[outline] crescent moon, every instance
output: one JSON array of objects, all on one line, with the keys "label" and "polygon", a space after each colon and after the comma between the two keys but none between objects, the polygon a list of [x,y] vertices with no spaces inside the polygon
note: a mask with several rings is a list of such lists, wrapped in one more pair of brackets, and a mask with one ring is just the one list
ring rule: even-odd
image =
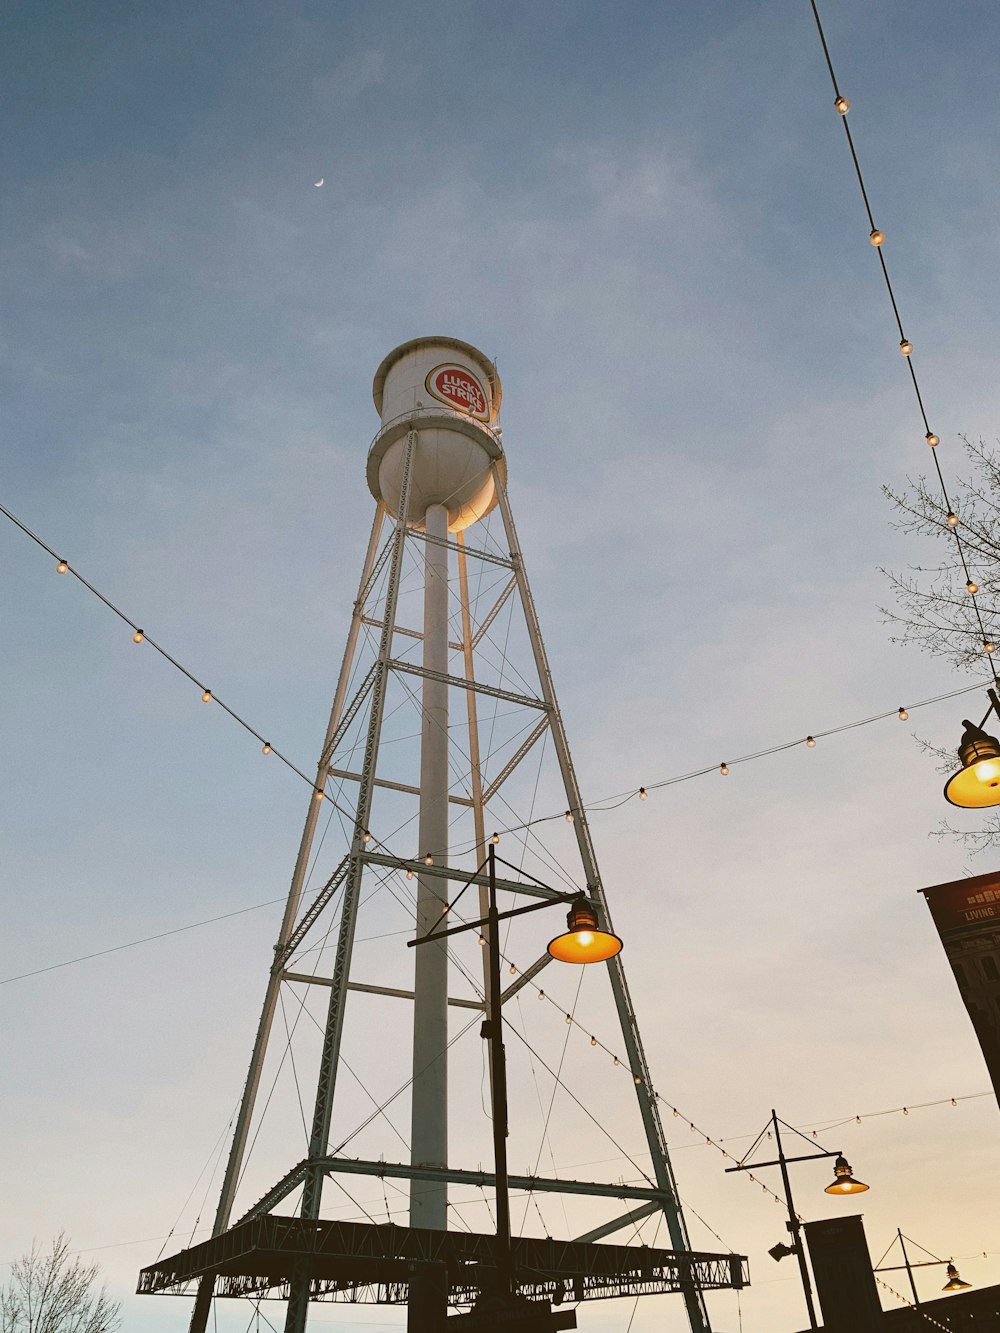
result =
[{"label": "crescent moon", "polygon": [[314,182],[315,188],[323,187],[325,178],[320,178],[318,181]]}]

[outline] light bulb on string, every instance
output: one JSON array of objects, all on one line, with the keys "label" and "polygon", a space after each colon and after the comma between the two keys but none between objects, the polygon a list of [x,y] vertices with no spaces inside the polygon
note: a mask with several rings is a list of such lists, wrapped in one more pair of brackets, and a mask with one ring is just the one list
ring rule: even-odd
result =
[{"label": "light bulb on string", "polygon": [[870,233],[870,242],[875,247],[881,247],[885,240],[885,235],[883,231],[875,227]]},{"label": "light bulb on string", "polygon": [[511,975],[517,975],[517,968],[515,964],[511,963],[509,967],[509,971]]},{"label": "light bulb on string", "polygon": [[946,522],[948,526],[954,529],[958,526],[959,522],[958,516],[953,511],[949,511],[946,516]]},{"label": "light bulb on string", "polygon": [[900,340],[899,349],[902,355],[909,357],[911,355],[913,350],[913,344],[905,337]]},{"label": "light bulb on string", "polygon": [[620,1063],[619,1059],[616,1055],[613,1059],[613,1065],[617,1067]]},{"label": "light bulb on string", "polygon": [[564,816],[565,821],[572,824],[574,821],[574,816],[571,810],[566,810]]},{"label": "light bulb on string", "polygon": [[141,644],[144,639],[144,632],[141,628],[136,630],[132,637],[133,644]]},{"label": "light bulb on string", "polygon": [[271,753],[272,749],[270,742],[265,741],[262,747],[262,754],[266,756]]},{"label": "light bulb on string", "polygon": [[643,801],[648,799],[648,792],[644,787],[640,787],[638,793],[639,799]]},{"label": "light bulb on string", "polygon": [[366,828],[362,835],[362,843],[366,845],[371,841],[372,836],[370,832]]},{"label": "light bulb on string", "polygon": [[412,869],[408,868],[406,871],[406,876],[407,880],[412,880],[414,877],[414,873]]},{"label": "light bulb on string", "polygon": [[993,653],[996,649],[996,644],[991,640],[986,640],[983,644],[983,651],[988,654]]},{"label": "light bulb on string", "polygon": [[928,431],[925,436],[927,444],[932,447],[936,447],[940,442],[940,437],[932,431]]},{"label": "light bulb on string", "polygon": [[319,787],[314,790],[314,799],[318,802],[324,800],[324,792]]},{"label": "light bulb on string", "polygon": [[816,740],[812,735],[808,735],[806,739],[805,743],[808,748],[816,748]]},{"label": "light bulb on string", "polygon": [[499,844],[500,840],[500,836],[498,832],[494,832],[491,837],[491,844],[495,845]]},{"label": "light bulb on string", "polygon": [[565,1021],[567,1025],[571,1025],[573,1020],[571,1013],[566,1013],[565,1017]]},{"label": "light bulb on string", "polygon": [[967,592],[971,595],[976,595],[979,591],[979,585],[970,579],[966,585]]},{"label": "light bulb on string", "polygon": [[850,100],[839,94],[834,101],[835,110],[842,116],[846,116],[850,109],[851,105]]},{"label": "light bulb on string", "polygon": [[65,574],[68,570],[68,564],[64,559],[60,559],[56,565],[56,571],[61,574]]},{"label": "light bulb on string", "polygon": [[433,864],[433,855],[429,852],[425,854],[423,859],[425,865],[429,866]]},{"label": "light bulb on string", "polygon": [[598,1043],[596,1036],[591,1036],[590,1043],[592,1047],[597,1047]]},{"label": "light bulb on string", "polygon": [[641,1085],[642,1081],[641,1077],[635,1074],[634,1079],[634,1083],[637,1085]]},{"label": "light bulb on string", "polygon": [[719,771],[722,776],[728,776],[730,771],[728,764],[724,761],[720,766]]},{"label": "light bulb on string", "polygon": [[538,1000],[545,1000],[545,994],[544,990],[540,989],[537,996]]},{"label": "light bulb on string", "polygon": [[908,712],[904,706],[900,706],[897,716],[900,721],[906,721],[909,716]]},{"label": "light bulb on string", "polygon": [[212,694],[210,690],[206,689],[202,694],[201,698],[203,702],[207,703],[212,701]]}]

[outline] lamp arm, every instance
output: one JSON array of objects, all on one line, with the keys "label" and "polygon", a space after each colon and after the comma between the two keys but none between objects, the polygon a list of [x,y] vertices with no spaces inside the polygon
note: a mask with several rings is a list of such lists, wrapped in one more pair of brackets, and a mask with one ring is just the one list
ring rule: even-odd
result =
[{"label": "lamp arm", "polygon": [[[586,901],[584,894],[576,892],[562,894],[530,905],[497,913],[496,917],[497,921],[508,919],[544,909],[559,903],[568,903],[580,900]],[[488,917],[479,920],[462,924],[443,931],[433,931],[422,937],[407,941],[407,948],[443,939],[456,934],[483,927],[488,924]]]},{"label": "lamp arm", "polygon": [[[821,1152],[799,1156],[786,1156],[783,1160],[787,1163],[842,1156],[842,1152],[837,1151]],[[776,1166],[781,1165],[781,1158],[774,1161],[766,1162],[753,1161],[725,1169],[726,1173],[745,1170],[755,1170],[762,1167]]]}]

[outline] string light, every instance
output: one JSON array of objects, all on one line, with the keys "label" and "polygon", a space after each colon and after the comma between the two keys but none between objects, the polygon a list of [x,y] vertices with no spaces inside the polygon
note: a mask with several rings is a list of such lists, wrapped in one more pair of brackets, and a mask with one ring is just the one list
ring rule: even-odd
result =
[{"label": "string light", "polygon": [[966,584],[967,592],[971,595],[976,595],[979,591],[979,585],[970,579]]},{"label": "string light", "polygon": [[362,835],[362,844],[367,845],[371,840],[372,836],[370,832],[366,828]]},{"label": "string light", "polygon": [[590,1039],[590,1043],[592,1047],[596,1047],[598,1045],[598,1041],[596,1037],[592,1035]]},{"label": "string light", "polygon": [[946,521],[949,527],[954,529],[958,526],[959,522],[958,516],[952,511],[950,509],[946,516]]},{"label": "string light", "polygon": [[539,990],[537,998],[541,1001],[545,999],[545,994],[544,990]]},{"label": "string light", "polygon": [[810,734],[806,739],[805,743],[808,748],[815,748],[816,744],[815,738]]},{"label": "string light", "polygon": [[414,877],[413,869],[407,868],[406,873],[406,879],[411,881]]},{"label": "string light", "polygon": [[314,799],[318,802],[324,800],[324,792],[319,788],[314,788]]},{"label": "string light", "polygon": [[885,233],[876,227],[870,233],[870,241],[873,246],[880,247],[885,241]]},{"label": "string light", "polygon": [[500,840],[500,834],[497,832],[493,832],[491,839],[491,844],[495,845],[499,844]]},{"label": "string light", "polygon": [[429,866],[433,864],[433,855],[429,852],[425,854],[423,859],[425,865]]},{"label": "string light", "polygon": [[574,816],[571,810],[566,810],[564,817],[565,821],[572,824],[574,821]]},{"label": "string light", "polygon": [[898,713],[898,717],[900,721],[906,721],[910,715],[904,706],[900,706]]},{"label": "string light", "polygon": [[201,698],[203,702],[208,703],[212,701],[212,694],[210,690],[206,689],[202,694]]},{"label": "string light", "polygon": [[56,565],[57,572],[64,575],[68,570],[68,564],[64,559],[59,559]]},{"label": "string light", "polygon": [[[897,299],[882,249],[877,247],[880,265],[895,322],[900,334],[900,351],[907,359],[913,351],[912,345],[903,333],[902,320]],[[971,580],[963,541],[957,530],[957,519],[953,520],[944,476],[936,453],[934,459],[943,503],[948,510],[949,525],[954,532],[958,556],[967,580]],[[864,206],[873,232],[877,230],[871,210],[868,192],[850,126],[845,119],[844,129]],[[817,0],[809,1],[835,95],[839,102],[840,94],[832,59],[817,5]],[[925,439],[931,447],[939,445],[939,438],[930,428],[924,401],[913,364],[909,361],[908,369],[916,401],[925,429]],[[986,640],[986,632],[978,606],[974,604],[974,612],[980,633]],[[991,663],[994,686],[1000,688],[1000,676]]]},{"label": "string light", "polygon": [[[820,735],[827,736],[873,723],[894,715],[904,721],[908,714],[904,708],[897,713],[882,713],[841,724],[823,731]],[[56,552],[5,506],[0,504],[0,512],[52,557]],[[922,707],[981,689],[980,682],[919,701],[910,707]],[[137,633],[134,620],[130,619],[94,586],[76,574],[85,587]],[[262,743],[262,754],[272,754],[272,745],[242,717],[223,704],[224,710],[241,726]],[[801,743],[793,739],[740,757],[738,762],[746,762],[777,753]],[[651,785],[655,788],[664,787],[705,775],[713,771],[714,766],[672,776]],[[175,668],[195,682],[197,678],[184,666],[153,641],[144,639]],[[276,757],[312,788],[314,784],[304,771],[275,749]],[[512,832],[558,817],[554,815],[538,817],[506,830]],[[624,794],[626,800],[635,795],[648,800],[649,788],[643,787]],[[600,811],[603,807],[600,799],[581,808]],[[994,653],[996,645],[986,638],[983,646],[986,653]],[[717,770],[723,776],[729,775],[730,767],[725,761]],[[68,563],[60,559],[56,565],[60,572],[67,572]],[[603,801],[613,800],[618,804],[622,803],[618,797],[605,797]],[[565,811],[563,817],[572,821],[572,811]],[[323,792],[316,790],[316,799],[323,800]],[[342,810],[346,817],[353,818],[353,812]],[[492,839],[499,840],[500,833],[495,831]],[[210,691],[205,691],[209,696],[206,702],[213,698]],[[413,879],[412,872],[407,871],[407,878]],[[333,798],[336,809],[342,809]]]},{"label": "string light", "polygon": [[567,1025],[572,1024],[573,1018],[571,1013],[567,1012],[565,1016],[565,1021]]},{"label": "string light", "polygon": [[842,95],[838,95],[835,100],[834,105],[837,112],[842,116],[846,116],[851,106],[850,101]]},{"label": "string light", "polygon": [[136,644],[141,644],[144,639],[144,631],[138,628],[132,636],[132,641]]},{"label": "string light", "polygon": [[516,975],[518,970],[515,964],[511,962],[509,969],[510,975]]}]

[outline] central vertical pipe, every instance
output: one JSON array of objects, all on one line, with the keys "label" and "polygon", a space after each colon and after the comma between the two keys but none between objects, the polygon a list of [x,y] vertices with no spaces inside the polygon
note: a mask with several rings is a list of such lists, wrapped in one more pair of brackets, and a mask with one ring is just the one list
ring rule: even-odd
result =
[{"label": "central vertical pipe", "polygon": [[[415,951],[413,1071],[411,1138],[411,1160],[414,1165],[447,1167],[447,947],[443,941]],[[448,686],[444,679],[423,678],[420,784],[419,856],[431,855],[436,865],[447,864],[448,818]],[[448,508],[443,505],[431,505],[426,512],[425,573],[423,640],[423,667],[444,676],[448,673]],[[410,1224],[415,1227],[447,1230],[447,1184],[414,1180],[410,1189]],[[438,877],[418,875],[416,937],[444,926],[443,912],[448,898],[448,881]]]}]

